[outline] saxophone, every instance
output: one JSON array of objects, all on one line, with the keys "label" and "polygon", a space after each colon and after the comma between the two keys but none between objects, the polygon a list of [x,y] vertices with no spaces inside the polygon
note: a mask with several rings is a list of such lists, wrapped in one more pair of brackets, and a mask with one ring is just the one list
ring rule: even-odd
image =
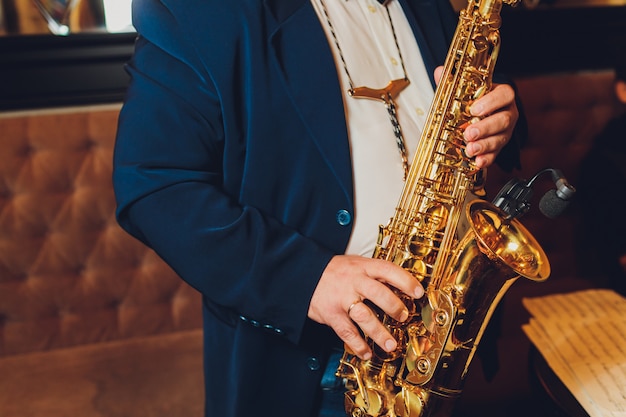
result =
[{"label": "saxophone", "polygon": [[[513,4],[518,0],[469,0],[467,7],[462,11],[415,157],[394,215],[386,226],[380,226],[374,257],[390,261],[410,272],[425,288],[425,296],[417,301],[393,289],[409,309],[409,318],[403,323],[398,322],[365,300],[398,342],[395,352],[387,353],[366,337],[374,355],[368,360],[362,360],[346,347],[335,375],[346,381],[345,406],[348,415],[354,417],[417,417],[450,415],[456,400],[461,394],[465,377],[485,329],[500,299],[520,276],[536,281],[547,280],[550,270],[546,255],[532,235],[514,218],[484,200],[465,201],[481,182],[481,171],[464,152],[463,129],[474,120],[468,109],[472,102],[491,89],[493,72],[500,44],[499,30],[502,3]],[[457,230],[462,213],[466,216],[469,227],[464,235]]]}]

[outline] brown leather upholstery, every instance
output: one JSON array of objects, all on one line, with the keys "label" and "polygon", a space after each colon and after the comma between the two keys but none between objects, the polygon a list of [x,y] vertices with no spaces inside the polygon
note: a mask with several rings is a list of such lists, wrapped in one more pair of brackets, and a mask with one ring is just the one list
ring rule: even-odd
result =
[{"label": "brown leather upholstery", "polygon": [[[153,253],[121,230],[114,220],[114,199],[110,181],[112,152],[118,108],[90,108],[0,115],[0,194],[0,413],[1,417],[54,416],[172,416],[199,417],[202,408],[201,317],[199,297]],[[575,186],[578,165],[605,122],[619,109],[612,97],[610,72],[540,76],[516,80],[528,119],[531,138],[522,153],[523,171],[509,175],[494,168],[488,173],[488,190],[491,196],[514,175],[528,179],[543,167],[560,168]],[[592,285],[594,280],[578,276],[573,252],[577,211],[574,204],[562,217],[551,221],[539,214],[536,205],[522,220],[543,246],[552,262],[553,278],[542,284],[518,281],[508,293],[502,305],[501,337],[498,343],[501,370],[491,383],[484,380],[477,360],[468,379],[464,399],[470,407],[463,415],[520,415],[527,405],[532,408],[526,361],[530,344],[519,327],[528,319],[521,305],[521,297],[577,289]],[[546,189],[553,185],[547,179],[542,182]],[[536,190],[537,200],[544,192]]]},{"label": "brown leather upholstery", "polygon": [[203,417],[204,391],[202,371],[202,329],[191,330],[171,332],[153,336],[138,337],[110,342],[94,343],[80,346],[6,357],[0,360],[0,416],[7,417]]},{"label": "brown leather upholstery", "polygon": [[114,217],[115,202],[111,185],[111,163],[118,108],[28,114],[0,118],[3,150],[0,157],[0,356],[142,336],[201,327],[199,296],[188,287],[152,252],[124,232],[117,224]]},{"label": "brown leather upholstery", "polygon": [[119,106],[102,107],[0,115],[0,135],[2,142],[0,159],[0,417],[51,416],[134,416],[201,416],[203,405],[201,311],[199,295],[182,281],[150,250],[124,232],[114,219],[115,202],[111,184],[112,154]]}]

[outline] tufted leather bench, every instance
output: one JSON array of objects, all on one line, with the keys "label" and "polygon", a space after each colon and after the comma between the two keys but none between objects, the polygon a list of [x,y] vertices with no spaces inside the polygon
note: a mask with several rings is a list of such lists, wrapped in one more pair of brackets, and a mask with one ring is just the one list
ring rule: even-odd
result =
[{"label": "tufted leather bench", "polygon": [[[152,252],[124,233],[114,220],[115,204],[110,182],[112,153],[118,106],[93,107],[0,115],[2,150],[0,154],[0,417],[57,416],[201,417],[202,413],[201,315],[199,297]],[[553,276],[543,284],[518,281],[504,298],[497,326],[501,334],[497,344],[501,370],[491,382],[483,377],[479,360],[475,360],[467,382],[462,407],[462,416],[525,415],[534,410],[526,361],[530,344],[519,326],[529,318],[520,304],[522,297],[594,286],[593,277],[578,277],[575,259],[575,226],[579,220],[575,202],[562,217],[550,221],[537,212],[536,205],[522,220],[545,249],[552,263]],[[578,165],[603,125],[619,108],[612,97],[610,71],[587,73],[542,75],[516,80],[529,123],[529,141],[522,154],[523,170],[509,175],[493,167],[488,174],[488,192],[492,197],[513,175],[528,179],[543,167],[560,168],[575,186]],[[535,192],[537,200],[552,184],[546,179]]]},{"label": "tufted leather bench", "polygon": [[202,416],[201,309],[199,295],[178,278],[155,254],[122,230],[114,219],[115,202],[111,184],[112,155],[119,105],[20,113],[7,113],[0,116],[0,137],[2,141],[0,156],[0,417],[50,416]]}]

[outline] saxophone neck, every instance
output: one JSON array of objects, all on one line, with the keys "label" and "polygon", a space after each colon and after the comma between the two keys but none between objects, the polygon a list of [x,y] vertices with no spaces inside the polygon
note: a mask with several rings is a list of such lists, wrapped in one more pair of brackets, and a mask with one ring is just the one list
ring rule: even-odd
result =
[{"label": "saxophone neck", "polygon": [[501,9],[503,4],[505,4],[515,7],[521,0],[469,0],[466,8],[465,12],[469,17],[477,13],[484,18],[489,18],[495,16],[499,18]]}]

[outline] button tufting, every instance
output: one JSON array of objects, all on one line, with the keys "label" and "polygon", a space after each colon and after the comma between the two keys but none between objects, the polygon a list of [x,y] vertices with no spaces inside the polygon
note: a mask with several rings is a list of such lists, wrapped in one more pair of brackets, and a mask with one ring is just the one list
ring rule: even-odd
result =
[{"label": "button tufting", "polygon": [[[0,227],[0,311],[0,355],[25,353],[48,347],[54,349],[155,334],[161,329],[160,323],[171,323],[171,330],[202,328],[201,297],[183,281],[151,250],[120,228],[114,218],[115,204],[114,193],[110,182],[115,134],[119,112],[118,108],[98,110],[59,111],[0,117],[0,129],[6,146],[1,158],[4,169],[0,173],[0,212],[4,215]],[[26,337],[18,329],[38,328]]]}]

